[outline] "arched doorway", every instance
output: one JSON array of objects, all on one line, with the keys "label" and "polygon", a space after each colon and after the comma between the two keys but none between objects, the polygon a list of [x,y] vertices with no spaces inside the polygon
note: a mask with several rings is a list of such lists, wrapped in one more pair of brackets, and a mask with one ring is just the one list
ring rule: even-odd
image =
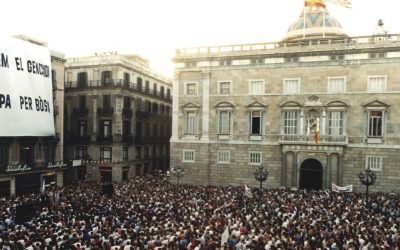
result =
[{"label": "arched doorway", "polygon": [[300,171],[300,179],[299,184],[300,182],[299,188],[302,189],[314,190],[318,190],[322,189],[323,179],[323,169],[322,165],[318,160],[314,159],[307,159],[301,164]]}]

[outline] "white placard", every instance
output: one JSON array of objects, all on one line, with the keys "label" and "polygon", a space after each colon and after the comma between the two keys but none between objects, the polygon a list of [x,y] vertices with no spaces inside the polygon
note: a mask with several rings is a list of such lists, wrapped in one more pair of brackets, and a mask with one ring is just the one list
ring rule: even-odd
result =
[{"label": "white placard", "polygon": [[0,136],[52,136],[55,134],[53,110],[52,76],[51,71],[51,59],[49,49],[45,47],[40,46],[14,38],[8,38],[0,37]]}]

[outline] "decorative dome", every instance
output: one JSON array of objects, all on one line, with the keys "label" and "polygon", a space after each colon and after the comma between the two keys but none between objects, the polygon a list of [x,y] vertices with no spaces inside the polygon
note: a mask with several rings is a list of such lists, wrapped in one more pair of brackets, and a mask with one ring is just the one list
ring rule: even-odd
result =
[{"label": "decorative dome", "polygon": [[342,38],[347,36],[344,32],[340,23],[334,18],[330,15],[325,6],[305,6],[303,11],[299,18],[290,26],[283,40],[288,41],[309,40],[323,38]]}]

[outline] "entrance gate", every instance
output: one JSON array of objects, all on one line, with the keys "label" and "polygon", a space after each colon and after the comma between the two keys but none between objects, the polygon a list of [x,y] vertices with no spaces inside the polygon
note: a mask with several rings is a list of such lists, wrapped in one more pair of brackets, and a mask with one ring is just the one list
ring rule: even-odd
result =
[{"label": "entrance gate", "polygon": [[299,188],[302,189],[314,190],[318,190],[322,189],[323,179],[322,180],[323,174],[323,169],[322,165],[318,160],[314,159],[307,159],[301,164],[300,171],[300,179],[299,184],[300,182]]}]

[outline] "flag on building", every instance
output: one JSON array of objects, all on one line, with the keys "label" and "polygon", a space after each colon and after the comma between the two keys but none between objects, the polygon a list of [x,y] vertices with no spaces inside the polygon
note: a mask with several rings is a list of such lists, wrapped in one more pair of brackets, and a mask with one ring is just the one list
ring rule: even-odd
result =
[{"label": "flag on building", "polygon": [[318,144],[319,138],[319,121],[318,121],[315,126],[314,138],[315,144]]}]

